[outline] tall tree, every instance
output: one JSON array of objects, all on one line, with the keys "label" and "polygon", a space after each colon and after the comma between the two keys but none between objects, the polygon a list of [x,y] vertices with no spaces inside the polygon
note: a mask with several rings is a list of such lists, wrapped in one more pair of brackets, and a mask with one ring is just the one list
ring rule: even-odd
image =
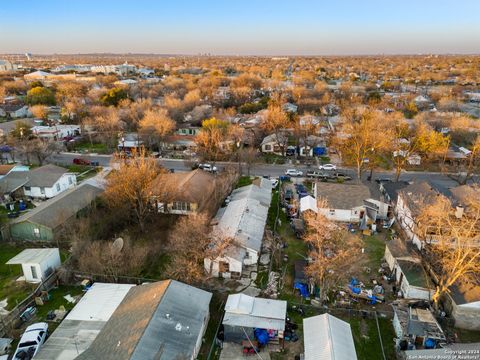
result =
[{"label": "tall tree", "polygon": [[432,300],[437,304],[443,295],[451,292],[452,286],[458,283],[474,284],[479,287],[478,280],[480,272],[480,189],[476,187],[466,187],[462,201],[465,207],[461,208],[454,207],[451,201],[442,194],[432,201],[420,199],[418,208],[422,210],[416,219],[416,225],[419,237],[425,241],[424,249],[426,254],[425,258],[436,275],[437,280],[435,293]]},{"label": "tall tree", "polygon": [[[306,233],[303,240],[309,245],[309,250],[308,256],[311,260],[306,267],[305,272],[320,288],[320,299],[324,302],[328,293],[338,281],[346,280],[350,273],[351,258],[359,253],[360,244],[357,236],[353,236],[320,213],[316,214],[311,211],[305,216],[306,226]],[[328,207],[327,203],[324,199],[319,199],[319,207]]]},{"label": "tall tree", "polygon": [[140,128],[139,130],[141,135],[146,138],[150,146],[154,144],[154,143],[158,144],[164,137],[172,133],[175,129],[176,124],[168,115],[168,111],[164,109],[157,110],[150,110],[146,111],[142,119],[139,124]]},{"label": "tall tree", "polygon": [[204,214],[184,216],[178,219],[172,232],[169,237],[169,243],[168,247],[173,257],[166,270],[170,277],[192,284],[197,284],[203,282],[212,276],[212,270],[205,270],[204,263],[205,259],[213,260],[223,255],[225,251],[231,243],[230,239],[220,236],[212,234],[209,224],[210,218]]},{"label": "tall tree", "polygon": [[341,133],[338,134],[335,141],[341,153],[343,161],[347,164],[353,164],[356,168],[357,176],[359,182],[365,168],[366,168],[371,157],[383,151],[388,143],[388,137],[383,133],[387,130],[379,116],[378,112],[368,109],[359,112],[354,109],[345,111],[343,115],[345,120]]},{"label": "tall tree", "polygon": [[150,204],[152,192],[152,183],[161,171],[154,158],[146,157],[144,149],[141,149],[139,153],[134,153],[132,158],[121,162],[118,169],[114,171],[108,176],[105,193],[105,197],[110,205],[114,208],[126,209],[131,212],[135,221],[139,226],[142,233],[145,229],[145,223],[150,213]]},{"label": "tall tree", "polygon": [[270,134],[274,134],[276,143],[279,148],[280,148],[282,156],[285,156],[287,144],[288,144],[288,130],[292,125],[289,118],[285,112],[282,108],[281,102],[279,97],[273,97],[270,102],[268,107],[267,114],[263,121],[261,125],[264,131]]},{"label": "tall tree", "polygon": [[226,121],[215,118],[202,121],[202,127],[195,139],[199,153],[206,159],[214,160],[215,161],[219,160],[221,154],[229,151],[232,144],[229,144],[230,136],[230,123]]}]

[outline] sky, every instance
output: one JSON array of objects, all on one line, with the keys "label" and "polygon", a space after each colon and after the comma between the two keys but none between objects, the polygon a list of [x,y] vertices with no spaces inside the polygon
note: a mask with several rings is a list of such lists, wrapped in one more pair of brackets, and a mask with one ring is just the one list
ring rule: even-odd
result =
[{"label": "sky", "polygon": [[480,53],[480,0],[255,0],[9,0],[0,0],[0,53],[68,54],[83,53],[130,53],[191,54],[208,53],[216,55],[358,55],[371,54]]}]

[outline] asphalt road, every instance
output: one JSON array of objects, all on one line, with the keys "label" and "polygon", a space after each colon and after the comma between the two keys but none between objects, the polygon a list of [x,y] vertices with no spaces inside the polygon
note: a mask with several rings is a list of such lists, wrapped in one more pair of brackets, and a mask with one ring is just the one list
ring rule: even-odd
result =
[{"label": "asphalt road", "polygon": [[[256,164],[251,167],[250,174],[256,176],[264,176],[277,177],[284,174],[287,169],[295,169],[303,171],[305,173],[309,170],[315,170],[317,167],[313,165],[309,167],[304,165],[282,164]],[[74,158],[80,158],[87,159],[91,161],[96,161],[102,166],[107,166],[111,163],[112,155],[85,154],[65,153],[55,154],[51,156],[50,161],[64,165],[72,164]],[[414,180],[418,181],[427,180],[443,183],[447,187],[454,185],[454,181],[446,175],[441,173],[427,172],[408,172],[404,171],[401,175],[401,180],[409,181]],[[175,171],[187,171],[191,169],[189,163],[183,160],[171,159],[162,159],[158,159],[159,164],[168,169],[172,169]],[[386,178],[393,179],[395,175],[393,171],[375,171],[373,175],[373,179],[380,178]],[[354,169],[348,168],[340,168],[337,170],[356,179],[356,173]],[[220,171],[226,166],[232,166],[239,167],[238,163],[233,163],[217,162],[215,164]],[[246,175],[247,171],[246,165],[241,165],[242,173]],[[363,175],[367,177],[367,172]]]}]

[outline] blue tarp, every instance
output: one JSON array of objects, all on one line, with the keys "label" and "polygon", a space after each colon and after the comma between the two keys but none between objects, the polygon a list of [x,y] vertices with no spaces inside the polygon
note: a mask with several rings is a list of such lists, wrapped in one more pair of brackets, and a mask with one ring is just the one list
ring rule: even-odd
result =
[{"label": "blue tarp", "polygon": [[327,154],[327,148],[325,147],[314,147],[313,150],[313,155],[316,156],[323,156]]},{"label": "blue tarp", "polygon": [[298,282],[295,282],[294,285],[294,289],[298,289],[300,292],[301,296],[305,298],[310,296],[309,295],[308,287],[306,284]]},{"label": "blue tarp", "polygon": [[254,335],[260,345],[265,345],[268,343],[269,339],[268,331],[264,329],[260,329],[258,328],[254,330]]}]

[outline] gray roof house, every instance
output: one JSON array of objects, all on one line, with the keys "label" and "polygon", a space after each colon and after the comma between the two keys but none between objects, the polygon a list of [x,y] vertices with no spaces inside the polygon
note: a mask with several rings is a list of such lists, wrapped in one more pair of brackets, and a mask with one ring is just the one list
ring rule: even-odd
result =
[{"label": "gray roof house", "polygon": [[314,197],[317,199],[326,199],[328,206],[327,208],[320,208],[317,210],[331,220],[345,222],[359,222],[365,210],[364,200],[371,198],[370,190],[367,186],[360,184],[350,184],[332,183],[316,182],[314,188]]},{"label": "gray roof house", "polygon": [[130,289],[136,285],[128,284],[118,284],[100,283],[96,282],[91,287],[68,314],[61,323],[49,337],[40,350],[35,356],[35,360],[73,360],[90,346],[127,294]]},{"label": "gray roof house", "polygon": [[[227,250],[223,259],[219,259],[213,260],[213,267],[210,259],[205,259],[205,267],[208,272],[212,272],[212,275],[228,277],[235,276],[240,276],[244,265],[256,265],[262,245],[264,232],[271,200],[271,184],[269,180],[264,179],[257,185],[253,184],[234,190],[231,195],[231,199],[226,208],[219,209],[218,222],[214,229],[214,234],[221,238],[228,238],[232,239],[232,244]],[[220,265],[222,262],[224,266]]]},{"label": "gray roof house", "polygon": [[116,309],[89,348],[75,359],[81,360],[147,360],[196,359],[199,351],[209,318],[209,306],[212,294],[203,290],[172,280],[166,280],[149,284],[141,285],[131,288],[121,303]]},{"label": "gray roof house", "polygon": [[79,186],[66,191],[55,197],[49,200],[44,202],[34,209],[15,219],[9,224],[9,235],[14,240],[41,241],[52,241],[56,233],[68,220],[76,215],[81,210],[89,206],[102,191],[104,190],[90,184],[84,183]]}]

